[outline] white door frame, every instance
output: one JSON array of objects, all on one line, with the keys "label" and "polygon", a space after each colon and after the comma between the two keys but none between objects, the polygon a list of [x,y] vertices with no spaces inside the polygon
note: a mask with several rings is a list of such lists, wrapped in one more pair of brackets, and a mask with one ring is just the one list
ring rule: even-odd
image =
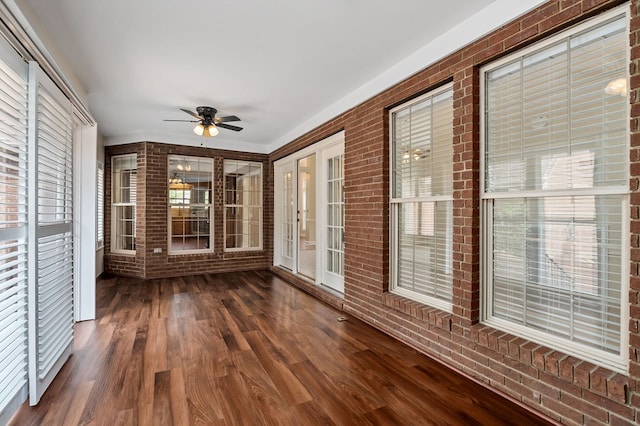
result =
[{"label": "white door frame", "polygon": [[[324,284],[325,275],[325,266],[322,261],[321,251],[325,251],[326,243],[325,229],[326,225],[326,183],[327,173],[324,169],[325,164],[323,151],[334,153],[334,147],[340,147],[339,151],[344,152],[344,131],[341,131],[295,153],[274,162],[274,243],[273,266],[283,267],[281,256],[282,246],[281,242],[282,234],[282,185],[281,176],[285,171],[291,170],[296,181],[294,188],[294,206],[298,205],[297,194],[297,177],[298,173],[297,166],[298,160],[307,157],[312,154],[316,153],[316,192],[317,196],[316,209],[316,226],[320,233],[317,237],[316,262],[316,276],[314,280],[310,280],[306,277],[301,277],[319,286]],[[297,248],[295,246],[293,264],[291,270],[294,274],[298,274],[297,267]],[[298,225],[294,226],[294,243],[298,244]],[[340,292],[333,286],[327,287]]]}]

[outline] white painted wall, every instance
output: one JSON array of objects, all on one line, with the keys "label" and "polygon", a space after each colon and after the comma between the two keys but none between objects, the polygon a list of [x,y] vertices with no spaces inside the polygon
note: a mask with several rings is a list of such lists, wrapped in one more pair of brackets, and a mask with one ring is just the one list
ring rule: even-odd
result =
[{"label": "white painted wall", "polygon": [[96,257],[96,169],[97,147],[97,126],[78,124],[74,134],[74,172],[75,184],[74,188],[75,224],[75,257],[76,261],[74,295],[75,300],[74,313],[76,322],[95,319]]}]

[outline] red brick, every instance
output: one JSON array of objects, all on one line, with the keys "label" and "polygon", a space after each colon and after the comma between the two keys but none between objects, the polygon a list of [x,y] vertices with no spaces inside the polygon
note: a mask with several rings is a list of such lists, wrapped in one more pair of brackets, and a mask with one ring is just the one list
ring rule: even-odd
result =
[{"label": "red brick", "polygon": [[559,361],[559,376],[571,382],[575,381],[574,380],[574,369],[581,361],[578,359],[570,356],[563,359]]},{"label": "red brick", "polygon": [[626,403],[626,393],[628,382],[628,378],[620,374],[616,374],[607,378],[607,383],[608,397],[614,401],[621,403]]},{"label": "red brick", "polygon": [[576,409],[586,415],[603,423],[607,422],[609,417],[606,409],[585,401],[579,398],[574,396],[567,393],[563,393],[561,397],[561,401],[566,404]]},{"label": "red brick", "polygon": [[607,395],[607,382],[612,375],[611,371],[600,367],[595,370],[591,372],[590,381],[590,389],[593,391],[602,395]]}]

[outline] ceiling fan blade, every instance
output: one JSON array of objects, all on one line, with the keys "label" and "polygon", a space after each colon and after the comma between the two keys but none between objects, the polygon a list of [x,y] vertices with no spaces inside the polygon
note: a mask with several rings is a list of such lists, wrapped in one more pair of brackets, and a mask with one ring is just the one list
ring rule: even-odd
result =
[{"label": "ceiling fan blade", "polygon": [[194,112],[186,109],[180,108],[180,110],[196,118],[200,119],[204,118]]},{"label": "ceiling fan blade", "polygon": [[231,122],[236,121],[240,121],[242,120],[238,117],[234,115],[230,115],[232,116],[216,117],[215,120],[214,120],[216,124],[219,123]]},{"label": "ceiling fan blade", "polygon": [[216,123],[215,125],[218,127],[230,130],[237,131],[241,131],[243,128],[236,126],[226,124],[222,123]]},{"label": "ceiling fan blade", "polygon": [[162,121],[175,122],[198,122],[202,120],[181,120],[169,119],[165,119]]}]

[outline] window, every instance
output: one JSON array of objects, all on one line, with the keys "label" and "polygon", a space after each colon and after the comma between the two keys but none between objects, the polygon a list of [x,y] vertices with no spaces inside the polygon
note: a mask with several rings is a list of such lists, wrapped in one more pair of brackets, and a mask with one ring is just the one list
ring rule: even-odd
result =
[{"label": "window", "polygon": [[453,161],[452,143],[453,135],[453,92],[450,84],[440,89],[398,107],[390,111],[391,145],[391,200],[390,211],[392,223],[391,228],[391,291],[447,311],[451,311],[452,279],[452,185]]},{"label": "window", "polygon": [[207,158],[180,156],[168,156],[168,171],[169,175],[168,184],[169,253],[180,254],[199,252],[212,252],[210,229],[212,211],[211,204],[212,198],[213,162],[212,158]]},{"label": "window", "polygon": [[96,244],[96,248],[99,249],[104,246],[104,167],[102,162],[97,162],[96,175]]},{"label": "window", "polygon": [[483,179],[482,196],[483,218],[484,315],[486,323],[543,344],[621,371],[626,370],[626,289],[623,283],[628,275],[628,191],[628,95],[626,89],[628,64],[626,16],[618,10],[599,19],[597,23],[589,22],[483,69]]},{"label": "window", "polygon": [[111,252],[135,254],[135,231],[136,209],[137,179],[137,158],[136,154],[129,154],[112,157],[112,233]]},{"label": "window", "polygon": [[234,250],[262,250],[262,164],[257,162],[230,160],[224,160],[225,204],[225,218],[224,222],[225,236],[225,249],[229,251]]}]

